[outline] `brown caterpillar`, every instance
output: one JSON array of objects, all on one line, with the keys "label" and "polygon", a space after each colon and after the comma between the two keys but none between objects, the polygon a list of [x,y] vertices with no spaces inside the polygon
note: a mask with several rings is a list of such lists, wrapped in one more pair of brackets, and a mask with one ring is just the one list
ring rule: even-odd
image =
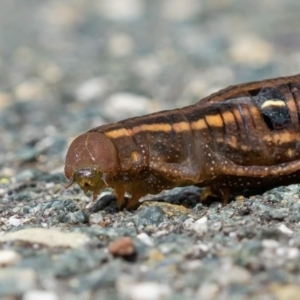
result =
[{"label": "brown caterpillar", "polygon": [[[195,185],[206,188],[203,195],[214,194],[222,197],[223,203],[227,203],[231,194],[247,189],[266,188],[300,182],[300,75],[240,84],[226,88],[205,98],[194,105],[178,109],[155,113],[97,127],[79,136],[71,144],[66,155],[65,174],[71,183],[76,182],[84,192],[92,191],[94,199],[105,186],[113,188],[116,194],[118,207],[134,208],[141,197],[147,194],[156,194],[165,189],[169,189],[179,186]],[[127,204],[124,200],[125,191],[132,195]]]}]

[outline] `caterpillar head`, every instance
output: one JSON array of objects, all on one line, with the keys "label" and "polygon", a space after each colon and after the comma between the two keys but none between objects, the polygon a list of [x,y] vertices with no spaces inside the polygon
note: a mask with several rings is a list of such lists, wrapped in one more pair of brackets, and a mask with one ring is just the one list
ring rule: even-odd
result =
[{"label": "caterpillar head", "polygon": [[67,187],[71,186],[75,181],[85,193],[92,192],[95,200],[101,190],[108,184],[106,180],[110,175],[115,174],[118,168],[118,157],[116,149],[114,145],[110,139],[102,133],[98,132],[87,132],[74,139],[67,152],[65,163],[65,176],[70,180],[70,184]]}]

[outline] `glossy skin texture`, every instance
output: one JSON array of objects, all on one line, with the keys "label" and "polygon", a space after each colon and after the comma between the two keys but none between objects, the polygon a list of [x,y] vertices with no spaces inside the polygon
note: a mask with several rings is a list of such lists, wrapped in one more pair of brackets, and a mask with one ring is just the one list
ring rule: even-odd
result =
[{"label": "glossy skin texture", "polygon": [[[134,208],[142,196],[149,194],[156,194],[165,189],[169,189],[179,186],[195,185],[209,188],[203,193],[203,197],[214,194],[222,197],[224,203],[228,202],[230,195],[247,189],[272,187],[278,185],[300,182],[300,75],[241,84],[224,89],[200,101],[194,105],[169,111],[164,111],[95,128],[75,139],[68,150],[65,169],[66,177],[72,182],[77,182],[85,192],[92,191],[95,198],[106,185],[113,188],[117,197],[118,207]],[[123,202],[125,191],[132,195],[128,203]]]}]

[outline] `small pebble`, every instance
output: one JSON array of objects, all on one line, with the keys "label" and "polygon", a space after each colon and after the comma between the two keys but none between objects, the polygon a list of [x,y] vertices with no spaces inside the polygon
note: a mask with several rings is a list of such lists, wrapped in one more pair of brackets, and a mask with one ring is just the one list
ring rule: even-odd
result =
[{"label": "small pebble", "polygon": [[11,168],[3,168],[1,171],[1,176],[10,178],[11,177],[15,175],[16,172],[17,171]]},{"label": "small pebble", "polygon": [[88,221],[88,215],[83,211],[77,211],[73,212],[69,212],[64,216],[61,218],[61,222],[68,223],[68,224],[72,224],[87,223]]},{"label": "small pebble", "polygon": [[102,96],[105,92],[108,84],[105,79],[104,79],[100,77],[94,77],[96,78],[89,79],[85,81],[79,86],[75,92],[75,95],[78,100],[79,101],[83,102],[87,102]]},{"label": "small pebble", "polygon": [[0,188],[0,196],[2,197],[6,194],[7,190],[6,189]]},{"label": "small pebble", "polygon": [[251,275],[249,271],[244,268],[238,266],[230,265],[225,264],[221,269],[216,271],[217,272],[216,276],[219,283],[224,286],[228,286],[230,284],[237,284],[246,283],[250,281],[251,277]]},{"label": "small pebble", "polygon": [[4,267],[15,264],[16,263],[20,260],[20,255],[16,252],[12,250],[0,250],[0,266]]},{"label": "small pebble", "polygon": [[198,16],[201,11],[201,2],[200,2],[196,0],[187,0],[183,1],[179,0],[165,0],[164,2],[163,0],[162,13],[164,18],[174,21],[187,21],[187,20],[192,18]]},{"label": "small pebble", "polygon": [[103,216],[99,213],[93,213],[95,214],[91,214],[89,217],[89,224],[101,224],[99,223],[103,222]]},{"label": "small pebble", "polygon": [[262,246],[266,248],[278,248],[279,246],[279,242],[275,240],[265,239],[262,242]]},{"label": "small pebble", "polygon": [[143,232],[139,234],[138,233],[137,238],[141,241],[146,245],[150,247],[154,246],[153,245],[153,241],[148,234],[147,234]]},{"label": "small pebble", "polygon": [[134,40],[128,35],[122,34],[118,34],[120,35],[114,35],[110,37],[108,46],[109,46],[111,54],[117,57],[124,57],[129,55],[132,53],[134,46]]},{"label": "small pebble", "polygon": [[217,295],[218,295],[220,291],[220,287],[218,284],[214,283],[208,283],[200,286],[198,290],[196,295],[196,299],[206,300],[210,300],[217,299]]},{"label": "small pebble", "polygon": [[199,219],[194,222],[191,228],[200,236],[204,234],[208,231],[208,226],[207,224],[208,218],[205,216]]},{"label": "small pebble", "polygon": [[129,93],[119,93],[111,95],[109,98],[107,98],[102,109],[106,116],[112,120],[117,121],[126,117],[135,117],[135,116],[153,112],[153,108],[150,99],[143,96],[138,95]]},{"label": "small pebble", "polygon": [[152,262],[159,262],[166,258],[165,257],[163,253],[157,249],[151,249],[149,252],[148,257],[149,255],[149,261]]},{"label": "small pebble", "polygon": [[22,220],[14,216],[13,216],[9,218],[8,221],[9,224],[15,227],[17,227],[21,225],[22,225],[23,221],[22,223]]},{"label": "small pebble", "polygon": [[22,300],[59,300],[57,294],[51,291],[37,290],[33,290],[26,292],[23,297]]},{"label": "small pebble", "polygon": [[278,208],[280,209],[275,209],[270,211],[270,215],[273,219],[280,220],[284,220],[289,214],[289,210],[286,208]]},{"label": "small pebble", "polygon": [[168,299],[172,295],[172,291],[168,285],[155,282],[132,282],[129,280],[121,278],[117,282],[117,288],[119,295],[126,299],[135,300],[159,300]]},{"label": "small pebble", "polygon": [[157,226],[163,222],[164,220],[165,215],[163,210],[158,206],[150,206],[148,207],[143,207],[137,211],[135,217],[137,221],[137,225],[139,226],[144,225],[155,225]]},{"label": "small pebble", "polygon": [[211,229],[215,231],[220,231],[222,228],[222,222],[217,222],[219,221],[212,223],[211,225]]},{"label": "small pebble", "polygon": [[102,15],[108,19],[116,21],[129,21],[134,20],[142,16],[144,10],[144,6],[142,1],[136,0],[124,0],[120,1],[116,0],[102,0],[99,4],[100,12],[101,10]]},{"label": "small pebble", "polygon": [[280,224],[278,228],[281,232],[289,236],[291,236],[293,233],[293,231],[284,224]]},{"label": "small pebble", "polygon": [[108,249],[111,254],[116,257],[125,257],[134,255],[136,252],[135,247],[133,243],[131,238],[127,237],[122,237],[124,238],[121,238],[112,242],[108,245]]},{"label": "small pebble", "polygon": [[183,226],[185,229],[189,229],[189,231],[192,227],[195,221],[193,218],[188,218],[183,222]]},{"label": "small pebble", "polygon": [[45,88],[46,88],[44,84],[41,80],[37,78],[33,78],[33,79],[26,81],[22,82],[21,84],[17,86],[15,90],[15,94],[18,99],[23,101],[36,100],[40,100],[45,94]]},{"label": "small pebble", "polygon": [[236,37],[233,39],[233,43],[229,50],[230,56],[231,54],[232,59],[238,62],[246,64],[254,64],[263,65],[268,63],[272,57],[272,55],[274,50],[272,44],[264,40],[257,36],[243,36],[241,37]]}]

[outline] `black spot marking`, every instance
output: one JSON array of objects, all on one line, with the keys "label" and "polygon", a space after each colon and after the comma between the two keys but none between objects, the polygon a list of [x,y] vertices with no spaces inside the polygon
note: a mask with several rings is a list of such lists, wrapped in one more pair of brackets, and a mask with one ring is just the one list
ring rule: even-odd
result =
[{"label": "black spot marking", "polygon": [[291,120],[285,97],[277,90],[279,89],[265,87],[261,89],[257,96],[253,97],[254,100],[261,109],[261,113],[265,122],[270,130],[282,130],[286,128],[290,124]]},{"label": "black spot marking", "polygon": [[271,130],[282,130],[286,128],[291,121],[288,109],[286,106],[269,106],[264,109],[261,110],[262,115],[267,125],[270,129]]}]

